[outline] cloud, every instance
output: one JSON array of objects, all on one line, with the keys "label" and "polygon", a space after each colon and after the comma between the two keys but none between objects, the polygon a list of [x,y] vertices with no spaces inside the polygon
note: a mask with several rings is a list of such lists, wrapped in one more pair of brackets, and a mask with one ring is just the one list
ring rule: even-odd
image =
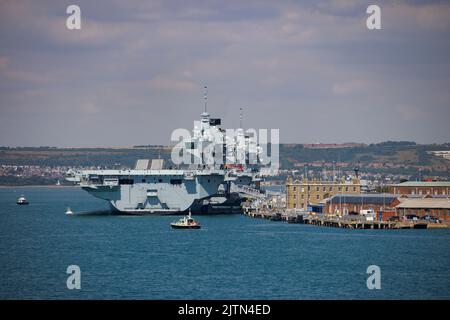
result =
[{"label": "cloud", "polygon": [[440,2],[442,3],[426,3],[418,5],[413,5],[408,2],[404,2],[402,3],[394,3],[385,7],[382,12],[383,16],[388,22],[387,28],[388,27],[398,31],[408,32],[410,35],[418,32],[421,37],[424,32],[432,32],[430,31],[448,33],[450,22],[449,18],[450,14],[450,3]]},{"label": "cloud", "polygon": [[79,109],[82,114],[90,115],[98,113],[100,111],[97,105],[92,102],[86,102],[86,103],[81,104]]},{"label": "cloud", "polygon": [[[192,0],[152,1],[78,1],[82,12],[82,30],[69,31],[65,27],[67,2],[21,0],[0,2],[0,126],[7,126],[9,134],[0,137],[0,144],[86,145],[86,140],[93,144],[114,145],[129,145],[168,142],[172,127],[188,127],[202,110],[202,87],[208,84],[210,112],[223,119],[224,126],[236,124],[239,107],[245,106],[246,124],[253,127],[280,127],[282,141],[350,141],[355,131],[366,132],[367,118],[389,125],[382,133],[375,131],[357,138],[369,143],[389,135],[390,140],[410,134],[410,140],[435,141],[445,140],[441,130],[430,130],[417,133],[407,128],[419,125],[430,128],[447,127],[450,116],[450,97],[447,89],[450,83],[449,4],[441,1],[381,1],[383,30],[371,33],[365,26],[367,2],[362,0],[328,1],[208,1],[201,3]],[[64,121],[69,114],[73,128],[85,126],[84,130],[67,131],[65,137],[52,133],[52,125],[42,126],[36,125]],[[25,118],[33,135],[20,134]],[[326,129],[317,130],[314,119],[325,119]],[[339,124],[353,122],[352,130],[345,132]],[[111,129],[109,123],[121,123],[121,132]],[[104,135],[90,139],[103,129]],[[95,129],[85,124],[95,122]],[[409,118],[411,108],[416,116]]]},{"label": "cloud", "polygon": [[6,69],[9,63],[9,61],[8,57],[4,56],[0,56],[0,71]]},{"label": "cloud", "polygon": [[201,86],[191,81],[174,79],[168,78],[158,77],[149,81],[149,86],[150,84],[151,89],[159,91],[185,92],[192,92],[200,90]]},{"label": "cloud", "polygon": [[39,85],[51,81],[51,78],[47,75],[37,73],[25,70],[21,70],[12,64],[13,60],[6,56],[0,56],[0,77],[4,78],[6,82],[23,83],[27,83]]},{"label": "cloud", "polygon": [[358,79],[354,79],[356,80],[344,81],[339,83],[335,83],[332,88],[332,92],[337,95],[351,95],[362,92],[371,88],[371,85],[369,81]]}]

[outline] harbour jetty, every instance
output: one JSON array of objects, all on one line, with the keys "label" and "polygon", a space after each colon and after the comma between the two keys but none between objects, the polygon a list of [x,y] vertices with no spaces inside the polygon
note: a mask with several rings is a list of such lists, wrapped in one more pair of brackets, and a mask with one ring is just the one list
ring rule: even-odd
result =
[{"label": "harbour jetty", "polygon": [[411,221],[407,220],[393,221],[387,221],[367,220],[367,218],[363,216],[355,216],[351,215],[345,216],[333,216],[325,214],[320,214],[308,212],[303,212],[287,210],[275,210],[254,208],[254,207],[244,205],[243,210],[243,214],[251,217],[265,219],[273,221],[284,221],[290,223],[306,224],[324,227],[329,227],[351,229],[441,229],[450,228],[449,224],[445,222],[440,222],[440,223],[422,220],[417,220]]},{"label": "harbour jetty", "polygon": [[265,194],[262,198],[247,198],[246,202],[242,204],[242,210],[245,215],[255,218],[267,219],[273,221],[285,221],[289,223],[307,224],[315,226],[354,229],[450,229],[450,199],[446,188],[450,185],[446,182],[403,183],[395,185],[391,193],[361,192],[357,169],[353,180],[343,180],[338,183],[333,181],[305,180],[299,181],[288,178],[286,184],[286,193]]}]

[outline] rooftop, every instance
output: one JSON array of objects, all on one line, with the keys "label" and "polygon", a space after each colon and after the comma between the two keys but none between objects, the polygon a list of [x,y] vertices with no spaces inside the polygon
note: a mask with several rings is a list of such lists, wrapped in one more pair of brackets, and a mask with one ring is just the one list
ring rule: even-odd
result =
[{"label": "rooftop", "polygon": [[336,195],[327,201],[335,203],[339,202],[355,204],[381,204],[379,205],[385,204],[389,204],[393,202],[397,197],[396,195],[385,193],[379,193],[375,194],[348,194]]},{"label": "rooftop", "polygon": [[330,181],[324,180],[308,180],[304,179],[306,180],[295,180],[287,181],[286,184],[296,185],[300,185],[309,186],[307,185],[314,186],[321,186],[325,185],[330,186],[336,185],[337,186],[341,185],[348,186],[356,186],[360,185],[360,181],[356,179],[348,180],[334,180],[336,181],[328,180]]},{"label": "rooftop", "polygon": [[450,199],[446,198],[447,199],[425,198],[419,199],[403,198],[405,199],[400,199],[401,203],[396,206],[396,208],[406,208],[419,209],[424,208],[445,209],[450,209]]},{"label": "rooftop", "polygon": [[423,181],[406,181],[406,182],[395,184],[392,186],[401,187],[450,187],[450,181],[435,181],[431,182]]}]

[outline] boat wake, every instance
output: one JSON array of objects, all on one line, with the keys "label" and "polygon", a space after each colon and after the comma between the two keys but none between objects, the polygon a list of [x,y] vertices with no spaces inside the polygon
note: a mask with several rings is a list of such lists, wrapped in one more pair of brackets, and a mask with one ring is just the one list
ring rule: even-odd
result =
[{"label": "boat wake", "polygon": [[118,215],[109,210],[97,210],[95,211],[90,211],[74,212],[70,214],[68,214],[66,215],[73,216],[101,216]]}]

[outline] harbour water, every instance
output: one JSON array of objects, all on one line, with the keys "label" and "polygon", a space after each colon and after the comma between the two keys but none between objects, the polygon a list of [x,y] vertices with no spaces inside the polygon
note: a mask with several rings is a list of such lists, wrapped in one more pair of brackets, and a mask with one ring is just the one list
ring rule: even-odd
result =
[{"label": "harbour water", "polygon": [[[195,217],[204,226],[199,230],[172,230],[169,225],[177,217],[159,216],[118,216],[106,214],[107,204],[76,188],[58,188],[32,187],[26,188],[0,188],[0,299],[450,299],[450,230],[348,230],[254,219],[241,215],[220,215]],[[381,269],[381,290],[369,290],[366,285],[368,265],[378,265]],[[81,290],[69,290],[66,286],[68,265],[78,265],[81,270]],[[15,201],[23,193],[31,203],[27,206],[17,206]],[[69,216],[64,214],[68,205],[76,214]]]}]

